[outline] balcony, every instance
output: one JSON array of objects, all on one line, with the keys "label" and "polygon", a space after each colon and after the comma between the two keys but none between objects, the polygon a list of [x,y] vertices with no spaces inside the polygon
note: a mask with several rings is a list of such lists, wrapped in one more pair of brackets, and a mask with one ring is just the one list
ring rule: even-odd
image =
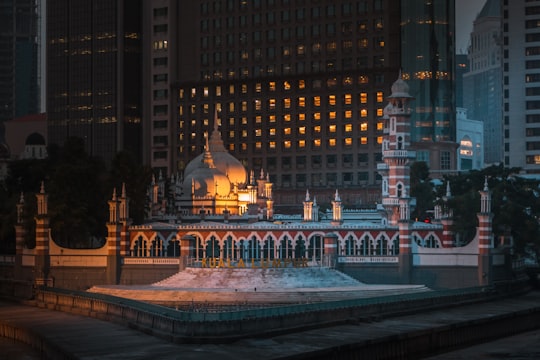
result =
[{"label": "balcony", "polygon": [[383,158],[387,157],[394,158],[414,158],[416,157],[416,153],[415,151],[405,150],[384,150],[383,153]]}]

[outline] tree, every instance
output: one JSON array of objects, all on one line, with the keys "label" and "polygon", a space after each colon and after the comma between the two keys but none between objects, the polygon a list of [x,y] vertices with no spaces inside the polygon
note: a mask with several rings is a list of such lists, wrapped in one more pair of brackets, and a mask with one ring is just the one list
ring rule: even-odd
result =
[{"label": "tree", "polygon": [[430,181],[429,174],[429,168],[426,162],[420,161],[412,163],[410,170],[410,176],[411,196],[416,198],[416,206],[411,215],[413,219],[416,218],[422,219],[426,217],[427,211],[433,208],[434,200],[434,196],[433,187]]}]

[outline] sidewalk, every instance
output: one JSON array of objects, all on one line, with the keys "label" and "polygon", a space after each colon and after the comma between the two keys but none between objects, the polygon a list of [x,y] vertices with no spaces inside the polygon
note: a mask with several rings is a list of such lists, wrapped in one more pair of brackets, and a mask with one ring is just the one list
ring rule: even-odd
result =
[{"label": "sidewalk", "polygon": [[274,336],[263,339],[246,339],[230,344],[174,344],[125,326],[96,319],[4,301],[0,299],[0,334],[5,333],[6,329],[21,329],[42,339],[45,344],[51,345],[72,359],[180,359],[184,360],[217,358],[225,360],[232,359],[281,359],[308,358],[307,353],[321,359],[336,353],[338,349],[346,349],[357,348],[360,353],[362,344],[407,338],[410,333],[426,332],[435,327],[451,327],[463,322],[495,317],[502,314],[516,313],[527,314],[540,311],[540,292],[532,292],[522,296],[485,303],[374,321],[369,323],[355,323]]}]

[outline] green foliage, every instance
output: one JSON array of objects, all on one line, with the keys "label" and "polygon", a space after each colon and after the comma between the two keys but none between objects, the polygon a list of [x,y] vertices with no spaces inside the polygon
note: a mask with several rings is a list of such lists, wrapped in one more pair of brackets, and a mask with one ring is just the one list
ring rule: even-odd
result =
[{"label": "green foliage", "polygon": [[36,213],[36,194],[40,189],[40,185],[43,180],[48,196],[50,222],[52,237],[58,244],[66,247],[87,248],[100,246],[104,243],[106,235],[106,224],[108,220],[108,202],[115,187],[119,193],[123,182],[126,184],[127,195],[130,200],[130,213],[138,223],[143,221],[147,187],[151,179],[151,170],[135,162],[129,153],[119,153],[113,162],[109,171],[101,160],[91,157],[86,153],[83,140],[78,138],[68,138],[63,147],[53,146],[48,148],[49,158],[44,160],[21,160],[11,162],[8,177],[0,191],[0,252],[14,252],[15,235],[14,228],[16,217],[16,205],[22,192],[25,199],[24,213],[27,236],[26,242],[28,247],[33,247],[35,243],[35,223],[33,219]]},{"label": "green foliage", "polygon": [[410,186],[411,196],[416,198],[416,206],[411,215],[413,219],[417,218],[420,219],[424,218],[429,210],[433,209],[434,196],[433,187],[430,181],[429,174],[429,167],[424,161],[417,161],[412,164],[410,170]]}]

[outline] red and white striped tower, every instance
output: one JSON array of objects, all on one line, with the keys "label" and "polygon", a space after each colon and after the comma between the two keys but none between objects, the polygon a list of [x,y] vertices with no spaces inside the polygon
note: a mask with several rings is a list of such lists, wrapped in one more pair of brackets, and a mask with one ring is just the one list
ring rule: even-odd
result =
[{"label": "red and white striped tower", "polygon": [[129,233],[128,228],[131,224],[131,220],[129,216],[129,199],[127,196],[125,183],[122,183],[122,189],[121,194],[118,200],[119,202],[119,220],[121,224],[120,243],[120,256],[124,257],[129,255],[129,250],[130,245],[129,240]]},{"label": "red and white striped tower", "polygon": [[392,94],[388,97],[389,103],[385,109],[386,128],[382,146],[383,160],[385,164],[379,164],[378,168],[383,176],[382,192],[383,196],[382,203],[387,212],[388,222],[391,226],[396,226],[403,216],[400,215],[400,198],[406,198],[406,194],[410,194],[410,161],[415,158],[415,152],[410,150],[410,122],[411,110],[408,103],[414,98],[408,93],[409,87],[402,78],[400,73],[399,77],[394,83],[391,88]]},{"label": "red and white striped tower", "polygon": [[477,215],[478,221],[478,225],[477,232],[479,248],[478,263],[478,280],[480,286],[484,286],[491,285],[492,281],[492,265],[491,250],[493,246],[492,222],[493,216],[491,212],[491,193],[488,187],[487,178],[486,176],[483,190],[480,191],[481,199],[481,207],[480,211]]},{"label": "red and white striped tower", "polygon": [[121,236],[120,207],[120,203],[117,198],[116,189],[114,189],[111,200],[108,201],[109,207],[109,220],[106,225],[108,230],[107,239],[107,284],[118,284],[120,277],[120,257],[119,259]]},{"label": "red and white striped tower", "polygon": [[409,93],[409,87],[402,78],[401,73],[391,88],[392,94],[388,97],[389,103],[385,109],[385,129],[382,150],[384,164],[379,164],[378,168],[383,178],[382,187],[382,204],[386,211],[389,226],[399,226],[399,270],[401,281],[409,284],[412,265],[412,259],[410,233],[410,217],[411,199],[408,195],[410,191],[410,161],[415,158],[415,152],[410,150],[410,123],[411,109],[408,103],[414,99]]},{"label": "red and white striped tower", "polygon": [[49,238],[50,230],[49,226],[48,203],[48,194],[45,193],[44,183],[42,181],[40,191],[37,195],[36,193],[37,203],[37,215],[35,216],[36,226],[35,271],[35,277],[37,282],[43,284],[47,284],[48,282],[50,268],[49,247]]},{"label": "red and white striped tower", "polygon": [[16,250],[15,263],[14,275],[15,279],[22,279],[22,263],[23,251],[25,243],[26,231],[24,224],[25,221],[24,216],[24,197],[23,193],[21,193],[19,201],[16,206],[17,214],[15,229]]},{"label": "red and white striped tower", "polygon": [[442,213],[439,220],[443,227],[442,239],[442,247],[447,248],[455,246],[454,241],[454,235],[453,226],[454,222],[452,210],[448,207],[448,202],[452,197],[450,186],[449,182],[447,182],[446,194],[443,198],[444,202],[444,206],[442,209]]}]

